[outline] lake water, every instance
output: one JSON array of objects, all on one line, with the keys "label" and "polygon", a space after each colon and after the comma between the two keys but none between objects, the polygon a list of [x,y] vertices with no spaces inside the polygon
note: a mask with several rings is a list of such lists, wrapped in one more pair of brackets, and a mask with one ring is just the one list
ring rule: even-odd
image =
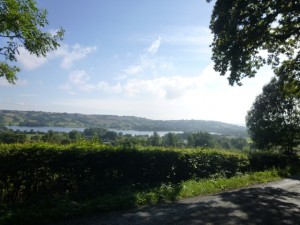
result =
[{"label": "lake water", "polygon": [[[43,132],[47,132],[50,130],[60,132],[65,132],[67,133],[73,130],[83,132],[85,128],[79,128],[59,127],[39,127],[13,126],[6,126],[6,127],[15,131],[17,130],[24,131],[30,131],[30,130]],[[122,133],[124,135],[129,134],[133,136],[142,135],[146,135],[150,136],[154,134],[152,133],[155,131],[145,131],[127,130],[123,130],[111,129],[107,129],[118,133]],[[181,131],[157,131],[157,132],[160,136],[164,136],[166,134],[170,132],[175,133],[184,133]]]},{"label": "lake water", "polygon": [[81,132],[84,131],[85,128],[76,128],[60,127],[35,127],[19,126],[6,126],[6,127],[15,131],[17,130],[24,131],[30,131],[30,130],[42,132],[48,132],[50,130],[60,132],[67,132],[67,133],[73,130],[76,130]]}]

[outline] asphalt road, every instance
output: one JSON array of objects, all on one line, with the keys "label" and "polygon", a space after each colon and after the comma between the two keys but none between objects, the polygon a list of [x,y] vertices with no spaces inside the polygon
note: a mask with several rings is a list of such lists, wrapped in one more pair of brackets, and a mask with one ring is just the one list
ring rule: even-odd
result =
[{"label": "asphalt road", "polygon": [[150,206],[124,211],[111,213],[98,216],[70,221],[62,222],[54,225],[168,225],[194,225],[198,224],[221,225],[219,224],[238,225],[242,224],[251,225],[255,225],[259,224],[268,225],[281,224],[279,225],[294,224],[300,224],[300,178],[291,178],[260,185],[256,185],[251,187],[222,193],[214,195],[194,197],[171,203],[160,204],[155,206]]}]

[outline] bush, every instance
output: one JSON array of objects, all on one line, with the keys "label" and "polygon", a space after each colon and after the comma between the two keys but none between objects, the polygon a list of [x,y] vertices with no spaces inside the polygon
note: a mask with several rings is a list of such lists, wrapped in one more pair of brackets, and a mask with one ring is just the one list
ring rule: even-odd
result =
[{"label": "bush", "polygon": [[297,155],[288,155],[276,152],[263,152],[259,151],[261,152],[254,152],[249,154],[250,168],[251,171],[259,171],[268,170],[274,168],[283,169],[287,167],[288,166],[293,165],[299,163],[299,159]]},{"label": "bush", "polygon": [[50,198],[61,196],[77,199],[90,198],[101,195],[105,193],[112,193],[124,187],[132,185],[136,187],[145,185],[152,186],[170,182],[175,183],[193,178],[206,178],[220,175],[228,177],[247,171],[249,166],[249,161],[247,156],[243,154],[214,150],[164,148],[158,147],[131,149],[88,143],[81,143],[66,145],[60,145],[40,143],[41,144],[24,144],[0,145],[0,201],[6,204],[17,203],[23,202],[27,200]]}]

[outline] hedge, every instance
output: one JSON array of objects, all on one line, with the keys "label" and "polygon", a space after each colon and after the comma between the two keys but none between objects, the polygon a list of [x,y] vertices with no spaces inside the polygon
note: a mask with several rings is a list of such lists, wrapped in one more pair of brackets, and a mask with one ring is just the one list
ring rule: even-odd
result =
[{"label": "hedge", "polygon": [[268,170],[273,168],[277,168],[282,169],[286,168],[287,166],[299,164],[299,158],[296,154],[294,155],[288,155],[277,152],[259,151],[261,152],[254,152],[249,154],[250,168],[251,171],[259,171]]},{"label": "hedge", "polygon": [[169,148],[152,147],[148,148],[128,149],[120,147],[107,146],[94,144],[74,144],[65,146],[61,145],[49,144],[39,143],[41,144],[0,144],[0,201],[6,204],[19,203],[28,200],[61,196],[69,197],[73,199],[94,197],[106,193],[112,193],[121,188],[127,187],[132,185],[136,187],[144,185],[156,185],[170,182],[175,183],[193,178],[206,178],[220,175],[228,177],[234,176],[238,173],[243,173],[249,169],[249,160],[246,154],[228,152],[219,150],[212,150]]}]

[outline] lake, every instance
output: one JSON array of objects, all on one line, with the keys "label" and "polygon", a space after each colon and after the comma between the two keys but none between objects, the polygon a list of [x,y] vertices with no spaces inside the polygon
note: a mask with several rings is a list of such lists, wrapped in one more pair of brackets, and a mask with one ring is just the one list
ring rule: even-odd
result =
[{"label": "lake", "polygon": [[[83,132],[85,128],[80,128],[60,127],[39,127],[13,126],[6,126],[6,127],[15,131],[17,130],[24,131],[30,131],[30,130],[43,132],[47,132],[50,130],[60,132],[65,132],[67,133],[73,130]],[[154,131],[147,131],[127,130],[109,129],[107,130],[113,131],[118,133],[122,133],[124,135],[129,134],[133,136],[141,135],[145,135],[152,136]],[[157,132],[160,136],[164,136],[166,134],[171,132],[174,133],[178,134],[179,133],[184,133],[181,131],[157,131]]]}]

